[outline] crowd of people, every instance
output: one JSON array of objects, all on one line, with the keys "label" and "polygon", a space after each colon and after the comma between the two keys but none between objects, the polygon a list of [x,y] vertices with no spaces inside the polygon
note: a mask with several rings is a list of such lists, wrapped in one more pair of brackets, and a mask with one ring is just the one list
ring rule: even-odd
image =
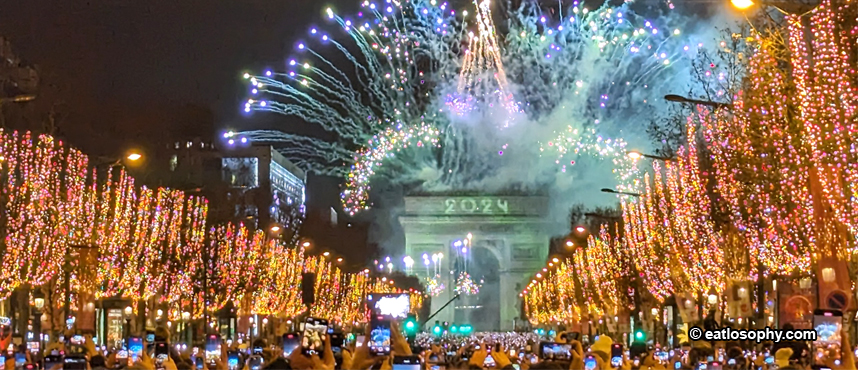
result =
[{"label": "crowd of people", "polygon": [[[734,342],[711,342],[698,341],[671,349],[635,342],[627,349],[607,335],[596,336],[592,342],[578,340],[581,334],[573,332],[559,332],[552,338],[540,337],[532,333],[479,333],[467,336],[439,336],[423,335],[407,340],[395,322],[390,331],[390,355],[373,355],[370,349],[371,333],[369,329],[355,341],[347,341],[339,348],[331,343],[332,334],[323,338],[323,349],[317,354],[297,349],[286,354],[279,344],[257,339],[250,346],[233,343],[220,346],[220,356],[208,356],[185,346],[169,346],[169,356],[154,356],[149,343],[137,358],[127,359],[118,352],[97,347],[89,335],[79,346],[68,343],[52,343],[41,353],[34,355],[24,345],[5,355],[4,369],[85,370],[125,369],[130,370],[287,370],[293,369],[326,370],[350,369],[359,370],[471,370],[486,369],[509,370],[567,369],[574,370],[667,370],[672,369],[697,370],[811,370],[811,356],[820,355],[819,361],[832,370],[858,370],[848,334],[843,330],[841,353],[814,353],[806,342],[789,342],[753,344]],[[75,356],[82,359],[79,367],[50,360],[58,355]],[[395,362],[398,357],[419,358],[419,364],[402,365]],[[170,335],[166,328],[157,328],[156,337],[169,343]]]}]

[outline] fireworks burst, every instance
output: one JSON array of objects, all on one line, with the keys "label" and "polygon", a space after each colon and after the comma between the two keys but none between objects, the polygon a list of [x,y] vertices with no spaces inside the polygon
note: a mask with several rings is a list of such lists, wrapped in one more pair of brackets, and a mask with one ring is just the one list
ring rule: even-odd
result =
[{"label": "fireworks burst", "polygon": [[[245,105],[245,111],[264,111],[296,116],[334,134],[336,141],[327,141],[276,131],[249,131],[241,134],[256,141],[287,143],[280,151],[311,172],[343,176],[347,179],[342,195],[345,211],[354,213],[368,207],[368,193],[372,177],[383,174],[402,183],[418,180],[426,190],[480,189],[490,182],[496,187],[538,188],[550,184],[582,155],[611,159],[623,181],[635,167],[625,157],[625,142],[616,138],[648,112],[673,85],[671,78],[693,48],[684,45],[680,30],[663,30],[632,12],[627,5],[616,7],[603,6],[592,11],[574,2],[565,19],[551,19],[529,3],[511,13],[503,35],[493,23],[490,0],[475,1],[474,16],[433,0],[365,2],[357,16],[347,19],[327,9],[327,18],[338,25],[337,30],[310,29],[310,39],[299,42],[285,72],[267,71],[260,75],[245,74],[253,96]],[[528,173],[513,182],[500,174],[508,168]]]},{"label": "fireworks burst", "polygon": [[479,293],[480,285],[474,282],[470,275],[466,272],[461,272],[458,277],[455,290],[458,294],[475,295]]}]

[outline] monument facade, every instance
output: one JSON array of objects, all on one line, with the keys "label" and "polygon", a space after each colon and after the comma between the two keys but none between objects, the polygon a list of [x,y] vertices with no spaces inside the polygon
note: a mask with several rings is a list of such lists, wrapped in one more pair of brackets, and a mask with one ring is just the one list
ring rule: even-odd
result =
[{"label": "monument facade", "polygon": [[[414,259],[414,273],[422,278],[435,275],[435,271],[440,271],[437,280],[446,287],[439,295],[432,297],[431,312],[436,312],[456,295],[456,281],[460,272],[465,268],[481,289],[477,294],[463,294],[436,315],[427,325],[431,328],[435,321],[473,325],[475,331],[512,330],[520,312],[519,290],[527,284],[533,273],[543,267],[548,253],[550,237],[547,233],[549,198],[541,196],[407,196],[405,200],[405,211],[398,219],[404,230],[406,254]],[[423,266],[424,257],[433,255],[444,254],[440,261]],[[473,236],[464,252],[455,242],[465,240],[469,233]]]}]

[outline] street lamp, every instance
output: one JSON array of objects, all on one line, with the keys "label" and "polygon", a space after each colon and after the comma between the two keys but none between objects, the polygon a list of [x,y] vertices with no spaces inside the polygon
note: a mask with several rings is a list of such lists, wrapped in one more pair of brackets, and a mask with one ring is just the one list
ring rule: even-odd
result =
[{"label": "street lamp", "polygon": [[183,323],[182,325],[183,335],[180,336],[184,336],[183,340],[188,343],[192,343],[192,339],[188,337],[191,332],[189,329],[189,327],[191,315],[188,311],[183,311],[185,312],[182,312],[181,316]]},{"label": "street lamp", "polygon": [[819,5],[819,1],[809,0],[772,1],[764,0],[755,1],[753,0],[731,0],[732,5],[738,9],[745,10],[757,4],[773,7],[784,14],[799,15],[803,15],[813,10]]},{"label": "street lamp", "polygon": [[607,188],[603,188],[599,191],[606,193],[609,193],[621,195],[627,195],[631,196],[640,197],[642,196],[642,194],[629,192],[617,191],[613,189]]},{"label": "street lamp", "polygon": [[126,345],[128,342],[127,343],[129,337],[130,339],[130,332],[131,328],[130,328],[133,311],[133,308],[130,306],[126,306],[124,310],[124,314],[126,322],[125,334],[126,340]]},{"label": "street lamp", "polygon": [[646,158],[665,161],[673,160],[675,158],[654,155],[642,153],[638,151],[633,150],[627,152],[627,155],[630,159],[637,160],[643,157]]},{"label": "street lamp", "polygon": [[694,104],[708,106],[714,108],[724,108],[728,109],[732,108],[732,105],[728,103],[724,103],[708,101],[689,98],[683,96],[672,94],[664,95],[664,99],[671,102],[684,103]]},{"label": "street lamp", "polygon": [[137,162],[144,158],[140,152],[132,151],[124,157],[99,157],[97,161],[93,161],[93,166],[96,167],[107,165],[110,168],[121,166],[124,160],[131,162]]},{"label": "street lamp", "polygon": [[34,316],[33,331],[37,336],[39,344],[39,351],[43,350],[41,319],[43,313],[43,309],[45,304],[45,300],[40,289],[33,292],[34,301],[33,299],[34,312]]}]

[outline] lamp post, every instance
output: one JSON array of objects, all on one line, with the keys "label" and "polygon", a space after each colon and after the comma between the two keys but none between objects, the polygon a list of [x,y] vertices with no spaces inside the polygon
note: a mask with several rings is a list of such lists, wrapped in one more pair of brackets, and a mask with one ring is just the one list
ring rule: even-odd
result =
[{"label": "lamp post", "polygon": [[678,95],[672,94],[664,95],[664,99],[671,102],[684,103],[700,105],[708,106],[716,109],[721,108],[731,109],[732,105],[728,103],[715,102],[703,100],[694,99]]},{"label": "lamp post", "polygon": [[125,330],[125,336],[126,346],[128,345],[128,341],[130,337],[131,333],[131,323],[133,312],[133,308],[130,306],[126,306],[123,311],[126,323]]},{"label": "lamp post", "polygon": [[785,14],[796,15],[802,15],[806,14],[814,9],[819,5],[819,1],[811,0],[770,1],[766,0],[759,1],[745,0],[731,0],[732,5],[738,9],[745,10],[757,4],[766,6],[770,6]]},{"label": "lamp post", "polygon": [[638,151],[633,150],[627,152],[627,156],[631,159],[636,160],[642,158],[647,158],[655,160],[668,161],[676,159],[671,157],[660,156],[648,154],[643,153]]},{"label": "lamp post", "polygon": [[43,351],[43,337],[42,333],[41,320],[43,312],[45,301],[43,294],[39,288],[33,292],[34,302],[34,310],[33,315],[34,317],[33,330],[38,337],[39,347],[39,351]]},{"label": "lamp post", "polygon": [[636,197],[640,197],[643,195],[639,193],[628,192],[618,191],[613,189],[607,188],[602,188],[600,191],[604,193],[608,193],[622,195],[627,195]]},{"label": "lamp post", "polygon": [[125,163],[134,163],[138,162],[143,159],[143,155],[136,151],[129,151],[127,155],[123,157],[118,158],[114,157],[99,157],[93,164],[94,167],[105,166],[105,165],[111,168],[119,166]]},{"label": "lamp post", "polygon": [[191,343],[193,342],[189,334],[191,331],[189,330],[190,318],[191,314],[187,311],[183,311],[185,312],[182,312],[181,317],[183,321],[183,331],[184,341],[187,343]]}]

